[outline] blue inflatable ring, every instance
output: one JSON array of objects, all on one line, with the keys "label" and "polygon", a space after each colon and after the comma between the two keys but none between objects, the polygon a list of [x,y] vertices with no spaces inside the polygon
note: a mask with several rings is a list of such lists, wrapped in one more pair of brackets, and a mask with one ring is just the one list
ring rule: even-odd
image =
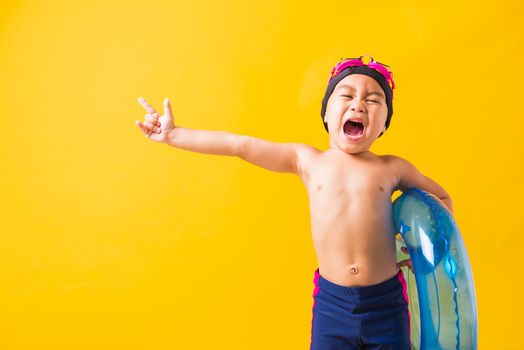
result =
[{"label": "blue inflatable ring", "polygon": [[[413,349],[430,350],[477,350],[477,308],[475,291],[472,273],[467,252],[461,235],[453,216],[438,198],[432,194],[417,188],[411,188],[400,195],[393,203],[393,217],[397,233],[396,237],[397,261],[411,259],[415,283],[413,283],[413,273],[406,267],[402,267],[407,287],[411,326],[411,340]],[[409,257],[400,250],[403,246],[407,247]]]}]

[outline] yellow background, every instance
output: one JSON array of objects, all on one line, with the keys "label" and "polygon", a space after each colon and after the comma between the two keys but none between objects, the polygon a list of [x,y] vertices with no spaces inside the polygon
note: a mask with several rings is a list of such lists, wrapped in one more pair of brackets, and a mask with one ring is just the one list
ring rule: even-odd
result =
[{"label": "yellow background", "polygon": [[320,104],[331,67],[341,58],[368,54],[393,67],[396,89],[391,128],[373,145],[372,152],[403,156],[448,190],[454,202],[455,215],[468,250],[475,282],[479,316],[479,349],[524,349],[521,317],[524,307],[522,296],[523,208],[523,50],[522,1],[359,2],[333,1],[149,1],[3,1],[0,10],[1,135],[0,286],[0,349],[305,349],[309,348],[314,270],[317,266],[311,238],[307,195],[298,176],[267,171],[237,158],[194,153],[147,141],[134,122],[143,119],[145,112],[136,100],[140,95],[163,113],[162,100],[169,96],[177,125],[198,129],[223,130],[279,142],[304,142],[326,150],[330,144],[320,117]]}]

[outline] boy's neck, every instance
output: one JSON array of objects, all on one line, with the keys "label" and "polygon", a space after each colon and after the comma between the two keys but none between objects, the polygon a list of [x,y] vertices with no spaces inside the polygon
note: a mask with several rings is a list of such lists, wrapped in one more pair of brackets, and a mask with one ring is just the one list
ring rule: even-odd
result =
[{"label": "boy's neck", "polygon": [[354,153],[350,153],[346,152],[339,148],[335,146],[331,146],[328,150],[328,151],[338,153],[343,153],[347,155],[357,156],[361,157],[362,156],[366,156],[373,155],[375,154],[368,150],[366,150]]}]

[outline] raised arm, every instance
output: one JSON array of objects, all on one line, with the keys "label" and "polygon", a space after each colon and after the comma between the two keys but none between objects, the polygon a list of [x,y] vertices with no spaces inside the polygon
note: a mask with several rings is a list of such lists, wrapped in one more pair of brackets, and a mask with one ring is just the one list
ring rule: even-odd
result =
[{"label": "raised arm", "polygon": [[387,158],[393,166],[398,176],[398,184],[397,188],[403,192],[413,187],[415,187],[431,193],[438,197],[447,207],[452,214],[453,212],[453,204],[449,195],[443,187],[433,180],[420,172],[412,163],[402,158],[388,154]]},{"label": "raised arm", "polygon": [[245,135],[240,135],[225,131],[203,130],[193,129],[174,125],[174,120],[168,98],[164,102],[165,115],[161,116],[153,107],[142,98],[138,100],[148,113],[145,117],[145,122],[136,121],[135,123],[150,140],[167,144],[174,147],[200,153],[220,155],[235,156],[272,171],[290,173],[301,175],[301,167],[304,159],[318,150],[310,145],[295,143],[276,143]]}]

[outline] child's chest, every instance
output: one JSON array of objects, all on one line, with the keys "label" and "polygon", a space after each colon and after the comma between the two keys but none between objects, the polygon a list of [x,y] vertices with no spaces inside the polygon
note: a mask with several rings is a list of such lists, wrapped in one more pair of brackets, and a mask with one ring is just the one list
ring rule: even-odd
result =
[{"label": "child's chest", "polygon": [[319,197],[326,198],[365,196],[369,198],[378,196],[390,198],[398,184],[398,177],[389,164],[379,157],[373,158],[364,158],[332,156],[320,156],[315,159],[311,160],[307,170],[307,177],[304,182],[311,198]]}]

